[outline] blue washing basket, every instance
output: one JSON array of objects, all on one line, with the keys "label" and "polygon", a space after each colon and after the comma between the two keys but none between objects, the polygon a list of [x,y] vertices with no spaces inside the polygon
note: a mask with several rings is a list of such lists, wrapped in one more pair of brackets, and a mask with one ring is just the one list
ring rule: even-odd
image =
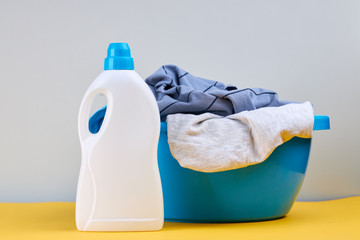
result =
[{"label": "blue washing basket", "polygon": [[[267,220],[280,218],[286,215],[292,206],[299,192],[304,179],[310,151],[311,139],[305,139],[296,137],[276,148],[274,152],[262,163],[234,170],[212,173],[203,173],[181,167],[171,154],[168,143],[166,123],[162,122],[158,150],[158,161],[163,189],[165,220],[181,222],[243,222]],[[315,116],[314,130],[323,130],[330,129],[329,116]]]}]

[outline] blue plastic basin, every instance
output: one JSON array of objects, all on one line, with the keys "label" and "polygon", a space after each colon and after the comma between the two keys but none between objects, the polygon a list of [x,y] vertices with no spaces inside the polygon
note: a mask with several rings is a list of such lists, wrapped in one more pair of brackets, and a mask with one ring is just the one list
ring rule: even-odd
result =
[{"label": "blue plastic basin", "polygon": [[[310,151],[311,139],[305,139],[296,137],[276,148],[269,158],[262,163],[234,170],[212,173],[205,173],[192,170],[181,167],[171,154],[168,143],[166,123],[162,122],[158,150],[158,159],[163,191],[165,220],[169,221],[190,222],[241,222],[266,220],[280,218],[286,215],[292,206],[299,192],[304,179]],[[330,129],[328,116],[315,116],[314,130],[321,130]]]}]

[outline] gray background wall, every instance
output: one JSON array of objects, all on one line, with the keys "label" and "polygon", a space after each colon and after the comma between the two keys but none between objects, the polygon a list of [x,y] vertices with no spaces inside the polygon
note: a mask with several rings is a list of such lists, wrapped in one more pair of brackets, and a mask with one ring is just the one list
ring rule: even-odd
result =
[{"label": "gray background wall", "polygon": [[277,91],[282,99],[301,101],[311,100],[317,113],[331,116],[332,131],[315,132],[307,175],[298,200],[323,200],[355,195],[360,195],[359,123],[360,37],[360,1],[264,1],[185,1],[0,1],[0,92],[1,122],[0,155],[0,202],[74,201],[80,162],[80,149],[77,133],[77,115],[81,99],[87,87],[102,70],[106,49],[110,42],[128,42],[132,49],[136,70],[145,78],[163,64],[176,64],[195,75],[237,85],[239,88],[252,87],[262,87]]}]

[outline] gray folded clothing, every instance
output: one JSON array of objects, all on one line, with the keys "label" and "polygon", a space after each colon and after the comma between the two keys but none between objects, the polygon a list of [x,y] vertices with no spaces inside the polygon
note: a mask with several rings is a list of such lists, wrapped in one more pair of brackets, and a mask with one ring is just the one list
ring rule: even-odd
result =
[{"label": "gray folded clothing", "polygon": [[310,102],[306,102],[302,104],[289,104],[284,106],[263,108],[251,111],[246,111],[225,117],[209,113],[205,113],[200,115],[186,114],[178,114],[168,115],[167,119],[168,133],[168,141],[172,155],[179,163],[183,167],[202,172],[213,172],[229,170],[244,167],[262,162],[269,156],[276,147],[294,137],[311,138],[314,121],[313,110],[312,106]]},{"label": "gray folded clothing", "polygon": [[162,121],[165,121],[167,115],[177,113],[182,113],[201,114],[207,112],[222,116],[225,116],[247,110],[253,110],[264,107],[281,106],[291,102],[278,100],[278,95],[273,91],[260,88],[254,88],[238,89],[234,86],[230,85],[226,85],[220,82],[196,77],[174,65],[165,65],[160,68],[145,80],[152,91],[157,101]]}]

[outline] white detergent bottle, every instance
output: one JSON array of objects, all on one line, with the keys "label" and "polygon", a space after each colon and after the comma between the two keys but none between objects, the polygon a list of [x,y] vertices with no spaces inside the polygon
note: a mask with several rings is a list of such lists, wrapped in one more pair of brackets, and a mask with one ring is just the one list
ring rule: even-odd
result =
[{"label": "white detergent bottle", "polygon": [[[78,121],[78,127],[81,146],[82,158],[76,198],[76,224],[78,229],[82,231],[149,231],[163,229],[164,215],[161,182],[157,162],[157,150],[160,128],[160,120],[158,108],[154,96],[144,81],[134,70],[134,65],[128,44],[124,43],[111,43],[108,48],[104,69],[87,90],[81,104]],[[89,133],[89,111],[94,98],[97,94],[103,94],[107,99],[107,107],[105,116],[100,129],[96,134]]]}]

